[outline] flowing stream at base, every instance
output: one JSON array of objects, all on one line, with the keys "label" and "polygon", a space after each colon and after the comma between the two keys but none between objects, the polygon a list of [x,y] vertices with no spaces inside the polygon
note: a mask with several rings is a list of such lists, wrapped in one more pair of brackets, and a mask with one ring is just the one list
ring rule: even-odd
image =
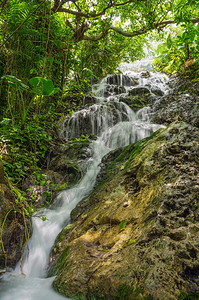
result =
[{"label": "flowing stream at base", "polygon": [[[110,151],[137,141],[150,135],[162,126],[149,123],[149,108],[144,108],[135,113],[124,103],[120,101],[120,98],[126,96],[131,88],[135,85],[132,80],[133,76],[137,78],[137,87],[150,86],[150,93],[154,87],[154,84],[161,88],[163,94],[167,92],[167,80],[161,75],[152,75],[148,81],[137,73],[130,73],[127,70],[126,75],[115,75],[106,77],[100,84],[94,87],[96,103],[80,111],[75,113],[64,121],[61,136],[67,138],[73,138],[85,133],[85,129],[89,124],[88,132],[98,136],[97,140],[93,141],[89,147],[93,156],[85,160],[82,167],[86,172],[80,183],[68,190],[61,192],[51,208],[39,210],[32,218],[32,235],[29,241],[28,248],[24,252],[22,267],[21,269],[19,261],[14,271],[5,273],[0,281],[0,299],[3,300],[50,300],[69,299],[54,292],[51,286],[55,277],[46,278],[46,274],[49,260],[49,255],[52,247],[57,236],[64,226],[70,222],[70,213],[80,201],[90,193],[94,187],[97,176],[100,170],[100,164],[102,157]],[[42,216],[46,217],[47,221],[42,221]]]}]

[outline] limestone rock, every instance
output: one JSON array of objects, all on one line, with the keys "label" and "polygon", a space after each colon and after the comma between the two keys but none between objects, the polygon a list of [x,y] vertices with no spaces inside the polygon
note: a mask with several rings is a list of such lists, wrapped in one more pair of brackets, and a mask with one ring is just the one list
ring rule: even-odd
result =
[{"label": "limestone rock", "polygon": [[151,117],[151,121],[157,123],[162,124],[169,124],[175,121],[184,121],[193,125],[194,126],[199,127],[199,112],[198,107],[199,97],[197,96],[192,95],[188,94],[170,94],[172,95],[167,95],[155,101],[152,108],[153,113],[152,113]]},{"label": "limestone rock", "polygon": [[126,90],[124,86],[112,85],[107,85],[104,92],[104,97],[107,97],[113,95],[118,95],[126,92]]},{"label": "limestone rock", "polygon": [[151,92],[157,96],[163,96],[164,94],[164,93],[161,89],[156,86],[154,86],[151,88]]},{"label": "limestone rock", "polygon": [[150,76],[150,72],[148,71],[143,71],[140,73],[140,77],[145,78],[149,78]]},{"label": "limestone rock", "polygon": [[132,96],[137,95],[150,94],[150,90],[148,88],[144,87],[136,87],[138,88],[134,88],[129,91],[129,95],[134,95]]},{"label": "limestone rock", "polygon": [[[52,147],[48,159],[48,169],[41,170],[40,176],[42,180],[38,180],[32,175],[27,177],[23,184],[23,189],[26,193],[30,202],[34,201],[35,207],[39,207],[41,205],[47,205],[51,204],[59,192],[66,189],[70,188],[78,182],[82,177],[85,171],[82,166],[82,163],[85,159],[90,157],[92,153],[89,150],[88,146],[92,138],[95,138],[91,136],[89,137],[81,138],[78,140],[63,141],[59,140],[59,142]],[[40,184],[43,180],[45,181],[45,184]]]},{"label": "limestone rock", "polygon": [[136,85],[136,82],[127,75],[120,74],[118,75],[112,75],[108,76],[106,80],[107,80],[107,83],[111,85],[128,86],[132,86]]},{"label": "limestone rock", "polygon": [[[88,299],[91,295],[99,299],[170,299],[177,300],[183,295],[197,296],[199,292],[199,173],[199,130],[195,127],[182,122],[175,122],[165,129],[161,129],[148,138],[126,147],[123,152],[118,154],[109,165],[99,184],[91,195],[86,199],[82,208],[75,217],[75,221],[70,227],[63,230],[57,238],[51,257],[52,264],[50,274],[57,275],[53,285],[55,289],[62,294],[71,297],[82,296],[82,299]],[[110,157],[106,158],[110,161]]]},{"label": "limestone rock", "polygon": [[145,87],[137,87],[130,90],[129,91],[128,95],[124,97],[121,97],[120,100],[121,101],[125,103],[132,109],[136,112],[140,109],[144,107],[149,105],[151,97],[151,94],[149,89]]}]

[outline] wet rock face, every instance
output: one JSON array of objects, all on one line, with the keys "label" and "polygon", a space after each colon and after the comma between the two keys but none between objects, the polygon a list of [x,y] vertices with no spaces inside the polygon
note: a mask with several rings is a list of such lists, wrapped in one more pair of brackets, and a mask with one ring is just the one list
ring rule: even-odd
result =
[{"label": "wet rock face", "polygon": [[140,76],[143,78],[149,78],[150,76],[150,72],[148,71],[145,71],[141,72]]},{"label": "wet rock face", "polygon": [[125,75],[111,75],[107,77],[107,83],[110,85],[127,86],[131,86],[136,85],[136,84],[133,79],[132,80],[129,76]]},{"label": "wet rock face", "polygon": [[144,87],[138,87],[131,89],[125,97],[121,97],[120,100],[121,101],[127,104],[132,110],[136,112],[140,109],[144,107],[149,105],[151,97],[151,94],[149,89]]},{"label": "wet rock face", "polygon": [[157,96],[163,96],[164,94],[164,93],[161,89],[156,86],[155,86],[151,88],[151,92]]},{"label": "wet rock face", "polygon": [[[89,144],[94,137],[93,136],[70,140],[67,142],[62,140],[58,140],[56,144],[52,147],[48,157],[48,169],[41,170],[41,174],[38,175],[39,179],[32,175],[26,178],[23,185],[23,190],[27,192],[28,200],[33,201],[33,196],[35,200],[34,204],[37,208],[41,205],[48,206],[51,202],[51,204],[60,191],[71,188],[73,186],[80,180],[85,172],[83,168],[82,164],[84,160],[89,158],[92,154],[89,148]],[[39,183],[45,180],[45,184],[41,184]]]},{"label": "wet rock face", "polygon": [[157,123],[162,124],[169,124],[175,121],[184,121],[193,125],[194,126],[199,127],[199,107],[198,105],[199,101],[199,97],[197,96],[186,94],[173,94],[162,97],[162,98],[155,101],[152,107],[152,110],[151,121]]},{"label": "wet rock face", "polygon": [[188,79],[184,80],[185,79],[179,79],[175,80],[175,87],[178,92],[185,93],[189,93],[194,95],[199,96],[199,82],[197,81],[192,81]]},{"label": "wet rock face", "polygon": [[148,88],[144,87],[136,87],[138,88],[134,88],[129,91],[129,95],[135,96],[136,95],[150,94],[150,90]]},{"label": "wet rock face", "polygon": [[103,104],[97,104],[81,110],[73,114],[70,118],[66,118],[63,124],[62,129],[60,136],[66,138],[72,138],[79,137],[82,135],[91,134],[100,136],[108,127],[113,126],[121,121],[127,121],[128,119],[127,106],[123,103],[118,102],[110,101],[107,105],[102,103]]},{"label": "wet rock face", "polygon": [[166,129],[161,129],[150,137],[127,147],[115,157],[115,153],[107,157],[108,162],[113,157],[113,161],[98,186],[88,199],[83,200],[88,203],[81,208],[81,202],[73,224],[63,230],[57,238],[51,257],[51,274],[57,275],[53,285],[58,292],[70,297],[75,297],[82,294],[85,299],[92,295],[98,298],[111,299],[179,299],[181,295],[191,295],[197,297],[199,290],[199,145],[199,130],[195,127],[182,122],[175,122]]},{"label": "wet rock face", "polygon": [[105,90],[104,93],[104,97],[108,97],[114,95],[118,95],[126,92],[126,90],[124,86],[111,85],[107,85]]}]

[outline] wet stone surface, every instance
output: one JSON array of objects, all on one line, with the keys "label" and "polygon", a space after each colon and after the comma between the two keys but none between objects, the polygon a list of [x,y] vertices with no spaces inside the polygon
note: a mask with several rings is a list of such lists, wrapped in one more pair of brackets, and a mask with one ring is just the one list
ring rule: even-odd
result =
[{"label": "wet stone surface", "polygon": [[[53,284],[55,289],[63,294],[73,296],[77,295],[77,291],[85,296],[92,295],[99,297],[109,297],[109,299],[119,299],[121,285],[128,291],[125,299],[143,299],[149,297],[153,299],[179,299],[181,294],[196,295],[199,291],[199,282],[198,278],[199,266],[199,180],[199,130],[195,127],[182,122],[172,124],[166,129],[162,129],[150,139],[141,142],[134,148],[129,148],[125,154],[115,152],[105,157],[103,163],[113,164],[111,168],[105,172],[99,185],[86,201],[81,210],[81,203],[74,222],[66,234],[64,230],[58,238],[55,247],[56,251],[52,255],[57,276]],[[60,268],[59,257],[65,248],[67,248],[67,254],[64,260],[68,267]]]}]

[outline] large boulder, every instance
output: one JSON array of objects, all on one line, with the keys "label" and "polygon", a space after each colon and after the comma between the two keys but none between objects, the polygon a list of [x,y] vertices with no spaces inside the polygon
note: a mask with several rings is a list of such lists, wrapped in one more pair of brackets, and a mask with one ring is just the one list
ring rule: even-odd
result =
[{"label": "large boulder", "polygon": [[63,295],[73,298],[89,299],[90,296],[94,296],[98,299],[182,299],[198,299],[199,291],[199,181],[198,173],[199,161],[199,129],[182,122],[175,122],[165,129],[161,129],[148,138],[126,147],[117,157],[113,154],[114,161],[108,164],[107,170],[101,181],[89,198],[83,200],[79,205],[79,211],[72,214],[74,223],[64,229],[58,236],[51,255],[51,266],[49,274],[57,276],[53,283],[54,289]]},{"label": "large boulder", "polygon": [[199,97],[194,95],[187,94],[185,93],[181,94],[175,93],[177,94],[170,94],[165,96],[160,99],[156,100],[152,107],[152,110],[151,121],[155,123],[164,124],[169,124],[175,121],[184,121],[193,125],[194,126],[199,127],[199,108],[198,110]]},{"label": "large boulder", "polygon": [[140,77],[143,78],[149,78],[151,76],[149,71],[143,71],[140,73]]},{"label": "large boulder", "polygon": [[199,96],[199,81],[196,80],[196,81],[188,79],[177,78],[175,81],[175,85],[174,86],[178,92],[185,93],[187,93]]},{"label": "large boulder", "polygon": [[134,88],[129,91],[129,95],[131,96],[140,95],[146,94],[150,94],[150,90],[146,87],[138,87]]},{"label": "large boulder", "polygon": [[110,75],[106,77],[106,82],[111,85],[128,86],[133,86],[137,84],[134,80],[127,75],[120,74],[118,75]]},{"label": "large boulder", "polygon": [[118,95],[126,92],[126,90],[124,86],[112,85],[107,85],[105,88],[104,93],[104,97],[110,97],[108,96]]},{"label": "large boulder", "polygon": [[151,92],[157,96],[158,96],[162,97],[164,94],[164,93],[159,87],[155,86],[154,85],[151,89]]},{"label": "large boulder", "polygon": [[26,178],[23,184],[23,189],[26,193],[29,203],[33,202],[35,207],[38,207],[42,205],[47,206],[53,203],[53,201],[60,191],[70,188],[76,184],[81,179],[85,172],[83,165],[83,161],[88,158],[93,154],[89,148],[90,141],[95,138],[94,136],[86,137],[81,137],[77,139],[72,139],[68,141],[58,139],[51,148],[49,152],[48,161],[48,169],[43,169],[35,175],[31,175]]},{"label": "large boulder", "polygon": [[130,90],[129,91],[127,96],[119,98],[121,99],[119,100],[125,103],[135,112],[144,107],[149,105],[151,97],[151,94],[149,89],[145,87],[137,87]]}]

